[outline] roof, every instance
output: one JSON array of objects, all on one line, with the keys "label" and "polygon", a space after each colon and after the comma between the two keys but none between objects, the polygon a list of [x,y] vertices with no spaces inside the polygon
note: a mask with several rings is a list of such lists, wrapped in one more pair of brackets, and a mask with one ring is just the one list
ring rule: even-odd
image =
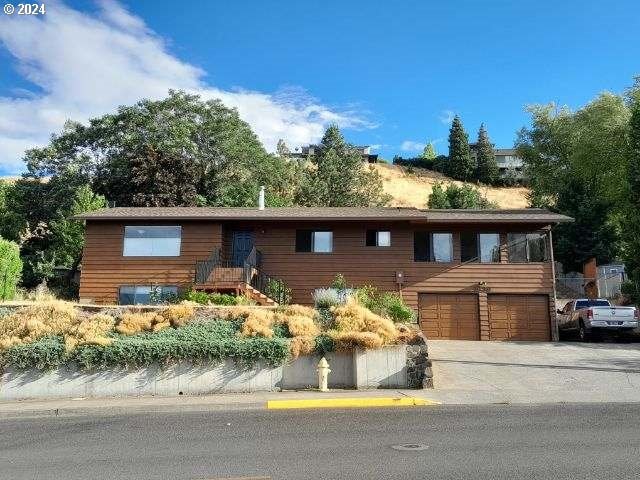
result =
[{"label": "roof", "polygon": [[83,220],[254,220],[305,220],[360,221],[365,220],[464,223],[523,223],[552,224],[573,221],[569,217],[541,209],[483,210],[460,209],[452,210],[423,209],[392,207],[280,207],[263,209],[239,207],[114,207],[81,214],[72,218]]}]

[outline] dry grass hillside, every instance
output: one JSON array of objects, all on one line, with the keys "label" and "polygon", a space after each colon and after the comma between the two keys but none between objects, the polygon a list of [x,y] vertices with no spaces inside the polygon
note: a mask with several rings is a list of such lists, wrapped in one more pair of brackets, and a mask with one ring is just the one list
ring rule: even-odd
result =
[{"label": "dry grass hillside", "polygon": [[[447,185],[451,183],[462,184],[463,182],[455,181],[437,172],[415,168],[413,173],[408,173],[404,167],[382,163],[374,165],[384,181],[384,192],[392,196],[390,206],[413,207],[424,208],[431,193],[434,184],[439,181]],[[491,201],[496,202],[500,208],[526,208],[528,204],[526,197],[529,189],[522,187],[503,187],[499,188],[479,186],[479,190]]]}]

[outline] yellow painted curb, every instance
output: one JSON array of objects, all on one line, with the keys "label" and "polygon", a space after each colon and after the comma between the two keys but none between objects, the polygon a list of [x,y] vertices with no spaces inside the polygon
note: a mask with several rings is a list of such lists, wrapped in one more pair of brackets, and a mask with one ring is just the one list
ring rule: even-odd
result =
[{"label": "yellow painted curb", "polygon": [[435,401],[412,397],[401,397],[397,398],[387,397],[367,397],[365,398],[334,398],[314,399],[292,400],[273,400],[267,401],[267,409],[294,409],[317,408],[346,408],[381,407],[438,405]]}]

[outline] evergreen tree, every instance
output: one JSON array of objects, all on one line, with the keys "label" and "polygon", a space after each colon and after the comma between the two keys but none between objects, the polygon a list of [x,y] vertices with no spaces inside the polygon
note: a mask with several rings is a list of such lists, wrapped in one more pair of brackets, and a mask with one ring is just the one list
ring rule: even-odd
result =
[{"label": "evergreen tree", "polygon": [[425,145],[425,146],[421,155],[421,158],[428,160],[434,160],[437,156],[437,154],[433,145],[434,144],[430,142]]},{"label": "evergreen tree", "polygon": [[465,130],[459,117],[456,115],[453,120],[449,135],[449,171],[451,176],[456,179],[465,181],[473,179],[476,168],[475,162],[471,156],[468,140],[468,135]]},{"label": "evergreen tree", "polygon": [[365,165],[358,151],[346,143],[337,125],[331,125],[326,131],[317,149],[317,153],[310,157],[311,166],[304,171],[298,201],[301,205],[310,206],[369,206],[382,205],[387,202],[387,197],[383,194],[382,181],[376,170]]},{"label": "evergreen tree", "polygon": [[290,150],[283,139],[279,139],[277,143],[276,149],[276,153],[279,157],[283,158],[287,158],[290,154]]},{"label": "evergreen tree", "polygon": [[493,148],[486,130],[483,123],[481,125],[478,133],[477,148],[477,164],[476,179],[485,184],[492,184],[497,180],[499,172]]}]

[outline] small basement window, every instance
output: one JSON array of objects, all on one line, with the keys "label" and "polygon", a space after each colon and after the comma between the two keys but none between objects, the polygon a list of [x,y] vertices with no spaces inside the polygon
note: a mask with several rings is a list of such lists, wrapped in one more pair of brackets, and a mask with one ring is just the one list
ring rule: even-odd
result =
[{"label": "small basement window", "polygon": [[333,231],[296,230],[296,241],[295,252],[331,253],[333,249]]},{"label": "small basement window", "polygon": [[383,247],[390,247],[391,243],[390,231],[368,230],[366,232],[366,246]]},{"label": "small basement window", "polygon": [[178,290],[177,286],[145,285],[137,285],[133,286],[121,286],[119,290],[119,305],[152,305],[165,302],[178,295]]}]

